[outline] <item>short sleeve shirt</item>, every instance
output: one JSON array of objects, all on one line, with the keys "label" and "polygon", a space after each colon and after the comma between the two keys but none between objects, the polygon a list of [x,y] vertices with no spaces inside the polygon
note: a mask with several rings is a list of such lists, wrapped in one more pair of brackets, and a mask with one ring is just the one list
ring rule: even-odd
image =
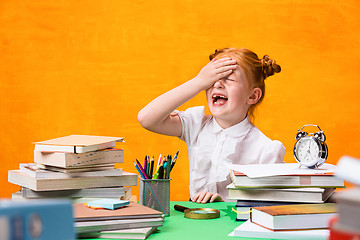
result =
[{"label": "short sleeve shirt", "polygon": [[216,122],[212,115],[205,115],[204,107],[200,106],[187,109],[186,111],[174,111],[179,115],[182,125],[182,134],[180,139],[186,142],[188,148],[190,177],[190,183],[189,190],[192,198],[197,192],[206,191],[220,194],[222,198],[226,201],[228,194],[226,186],[231,183],[230,174],[231,164],[258,164],[279,163],[283,162],[285,152],[285,148],[282,143],[276,140],[272,140],[267,137],[256,127],[250,122],[248,117],[241,122],[231,127],[224,129]]}]

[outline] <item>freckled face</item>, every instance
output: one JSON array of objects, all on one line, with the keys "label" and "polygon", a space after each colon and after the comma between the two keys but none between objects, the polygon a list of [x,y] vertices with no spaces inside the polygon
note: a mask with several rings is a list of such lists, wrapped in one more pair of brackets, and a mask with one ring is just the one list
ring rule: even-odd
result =
[{"label": "freckled face", "polygon": [[247,100],[251,94],[249,83],[244,71],[239,65],[229,76],[223,79],[217,81],[213,86],[206,90],[207,102],[210,110],[213,115],[218,123],[223,127],[228,127],[236,124],[242,121],[245,117],[247,113],[249,106]]}]

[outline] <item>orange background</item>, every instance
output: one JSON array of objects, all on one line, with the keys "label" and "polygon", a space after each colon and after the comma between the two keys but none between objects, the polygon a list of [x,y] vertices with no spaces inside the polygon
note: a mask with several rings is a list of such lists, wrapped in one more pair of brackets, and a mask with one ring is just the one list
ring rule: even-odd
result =
[{"label": "orange background", "polygon": [[[136,158],[143,159],[145,155],[173,154],[180,149],[178,161],[172,173],[171,200],[188,200],[188,162],[186,144],[176,138],[162,136],[146,131],[137,121],[137,112],[153,98],[195,76],[208,60],[208,56],[214,49],[231,46],[251,48],[260,55],[268,54],[282,66],[282,72],[268,79],[266,97],[256,113],[256,124],[269,138],[281,140],[287,148],[285,162],[295,162],[292,153],[296,131],[307,123],[318,124],[325,132],[329,149],[329,163],[335,164],[343,154],[360,157],[358,150],[360,143],[359,111],[360,29],[359,1],[338,1],[333,0],[301,1],[233,0],[222,3],[216,0],[200,1],[157,1],[151,0],[109,1],[26,1],[4,0],[0,2],[0,91],[1,95],[0,136],[0,197],[9,197],[20,188],[7,182],[7,170],[19,169],[19,162],[33,162],[33,142],[73,134],[84,134],[125,137],[126,142],[119,145],[125,149],[125,163],[119,165],[126,171],[136,172],[132,162]],[[206,104],[204,94],[200,94],[179,109]],[[138,194],[138,187],[133,187],[133,194]]]}]

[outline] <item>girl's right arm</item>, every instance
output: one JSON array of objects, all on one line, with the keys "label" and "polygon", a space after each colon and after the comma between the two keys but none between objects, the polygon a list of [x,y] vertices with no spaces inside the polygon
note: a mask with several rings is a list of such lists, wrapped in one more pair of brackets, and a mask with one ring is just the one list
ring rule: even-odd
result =
[{"label": "girl's right arm", "polygon": [[231,74],[236,67],[236,61],[229,58],[224,58],[210,61],[200,72],[196,77],[169,91],[156,98],[143,108],[138,114],[138,120],[143,127],[151,131],[166,135],[181,137],[182,128],[180,119],[177,114],[172,114],[174,110],[195,96],[200,92],[212,86],[217,81]]}]

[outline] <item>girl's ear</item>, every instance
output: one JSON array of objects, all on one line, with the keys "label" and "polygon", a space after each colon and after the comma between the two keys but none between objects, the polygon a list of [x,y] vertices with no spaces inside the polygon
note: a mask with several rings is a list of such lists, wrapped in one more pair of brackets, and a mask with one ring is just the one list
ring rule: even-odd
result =
[{"label": "girl's ear", "polygon": [[262,90],[259,88],[255,88],[253,89],[251,94],[247,100],[247,104],[252,105],[257,103],[260,99],[262,95]]}]

